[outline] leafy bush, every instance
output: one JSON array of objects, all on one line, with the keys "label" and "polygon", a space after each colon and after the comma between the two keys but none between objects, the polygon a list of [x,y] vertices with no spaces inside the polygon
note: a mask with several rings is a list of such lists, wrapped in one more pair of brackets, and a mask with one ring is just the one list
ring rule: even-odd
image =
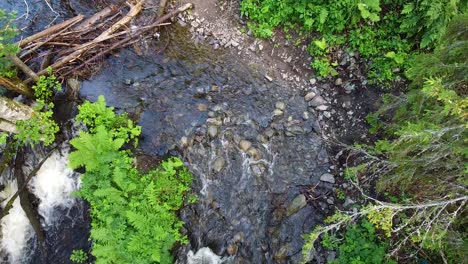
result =
[{"label": "leafy bush", "polygon": [[337,238],[327,233],[324,237],[322,244],[325,248],[336,250],[338,251],[338,258],[327,263],[334,264],[347,264],[351,263],[358,264],[371,264],[396,263],[396,262],[387,258],[386,254],[386,250],[388,246],[381,242],[375,233],[375,229],[373,225],[365,219],[359,224],[354,224],[348,227],[342,239]]},{"label": "leafy bush", "polygon": [[[368,75],[380,81],[392,80],[395,76],[393,70],[397,67],[405,68],[408,55],[416,48],[433,48],[443,35],[446,26],[455,15],[466,13],[468,9],[467,1],[453,0],[411,0],[402,1],[380,0],[341,0],[337,1],[321,0],[305,0],[301,1],[289,0],[242,0],[241,5],[241,14],[253,20],[248,25],[256,36],[268,38],[273,35],[273,28],[282,26],[288,29],[300,25],[302,31],[311,31],[320,33],[327,42],[334,43],[334,39],[341,35],[345,36],[347,45],[352,51],[357,51],[372,63]],[[333,74],[331,70],[324,70],[324,57],[316,55],[313,42],[308,49],[315,58],[311,66],[318,71],[320,75]],[[392,58],[385,57],[388,53],[397,55]]]},{"label": "leafy bush", "polygon": [[177,242],[186,244],[187,238],[178,232],[184,223],[177,218],[177,212],[183,204],[192,179],[191,174],[185,169],[181,160],[176,158],[170,158],[162,163],[159,168],[146,174],[141,174],[134,166],[131,152],[120,148],[131,138],[139,135],[139,126],[132,126],[129,133],[128,121],[126,115],[116,115],[112,112],[112,108],[106,108],[104,98],[100,98],[96,103],[86,102],[80,109],[79,119],[89,126],[89,132],[81,131],[79,137],[72,139],[71,144],[77,149],[69,155],[71,168],[85,167],[86,172],[82,177],[82,184],[78,195],[90,202],[92,223],[91,238],[93,242],[92,253],[96,258],[96,263],[172,263],[171,249]]},{"label": "leafy bush", "polygon": [[[368,204],[356,212],[339,212],[327,219],[327,225],[317,227],[306,238],[304,253],[307,258],[317,239],[323,234],[343,227],[357,220],[366,218],[387,237],[389,245],[389,254],[396,257],[412,258],[424,250],[424,257],[432,259],[434,263],[464,263],[468,243],[466,227],[468,223],[466,217],[468,198],[468,145],[467,120],[468,114],[467,79],[468,61],[462,55],[468,53],[468,15],[454,17],[439,45],[433,53],[416,56],[410,63],[411,67],[406,74],[413,81],[411,90],[403,96],[387,96],[381,109],[369,118],[373,125],[375,132],[380,131],[386,138],[376,142],[374,146],[357,146],[352,149],[353,159],[359,161],[359,165],[346,169],[346,176],[368,200]],[[388,198],[391,202],[378,200],[365,194],[374,191],[374,185],[368,182],[376,182],[377,193]]]},{"label": "leafy bush", "polygon": [[4,10],[0,8],[0,75],[8,77],[12,77],[16,75],[16,71],[11,67],[12,65],[10,61],[7,57],[9,55],[14,55],[20,51],[19,47],[13,43],[13,39],[17,36],[18,32],[13,22],[16,16],[16,13],[8,13]]},{"label": "leafy bush", "polygon": [[61,90],[61,86],[54,74],[52,72],[51,68],[48,69],[49,76],[40,76],[39,80],[32,86],[38,105],[33,107],[35,111],[30,119],[16,122],[18,132],[15,136],[15,138],[19,144],[29,144],[34,145],[42,141],[46,146],[52,144],[55,139],[55,134],[60,130],[57,124],[53,119],[53,111],[54,105],[51,101],[54,90],[59,91]]},{"label": "leafy bush", "polygon": [[81,249],[79,250],[73,250],[71,255],[70,256],[70,260],[75,263],[85,263],[88,258],[87,254],[82,250]]}]

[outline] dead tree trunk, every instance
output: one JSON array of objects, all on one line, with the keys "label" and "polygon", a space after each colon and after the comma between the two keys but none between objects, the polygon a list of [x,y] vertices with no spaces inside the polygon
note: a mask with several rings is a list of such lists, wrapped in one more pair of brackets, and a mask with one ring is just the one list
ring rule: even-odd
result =
[{"label": "dead tree trunk", "polygon": [[[38,214],[32,207],[28,189],[24,187],[24,189],[19,192],[20,203],[35,232],[39,241],[41,244],[45,242],[45,235],[40,223]],[[24,148],[19,148],[16,155],[15,163],[14,172],[17,182],[18,188],[23,188],[27,183],[24,177],[23,171],[22,167],[24,163]]]}]

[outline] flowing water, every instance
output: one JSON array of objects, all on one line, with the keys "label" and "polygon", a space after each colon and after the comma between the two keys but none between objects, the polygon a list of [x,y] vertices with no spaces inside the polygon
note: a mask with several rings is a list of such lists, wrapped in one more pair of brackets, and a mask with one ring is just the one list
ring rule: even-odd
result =
[{"label": "flowing water", "polygon": [[[185,30],[175,27],[160,36],[172,38],[170,49],[154,54],[160,47],[151,46],[140,56],[130,50],[125,50],[105,61],[100,71],[82,83],[81,96],[94,102],[99,95],[104,95],[108,104],[120,111],[131,112],[142,127],[141,150],[148,155],[162,157],[176,155],[182,158],[194,176],[193,191],[198,197],[197,202],[181,210],[180,214],[185,224],[184,232],[189,238],[189,243],[174,251],[178,263],[297,263],[301,258],[302,236],[324,217],[315,207],[307,206],[301,193],[309,186],[313,185],[328,168],[328,160],[324,144],[319,135],[319,124],[300,95],[290,87],[265,80],[264,73],[251,67],[230,55],[193,45]],[[17,204],[10,213],[16,222],[7,217],[2,220],[2,248],[13,262],[24,263],[27,257],[30,263],[67,263],[72,249],[89,249],[88,236],[89,221],[86,211],[86,205],[70,195],[79,185],[78,176],[66,167],[66,146],[64,152],[52,155],[32,182],[30,188],[39,201],[38,207],[47,236],[47,256],[35,245],[32,230]],[[2,198],[8,196],[16,187],[10,183],[8,190],[1,193]]]}]

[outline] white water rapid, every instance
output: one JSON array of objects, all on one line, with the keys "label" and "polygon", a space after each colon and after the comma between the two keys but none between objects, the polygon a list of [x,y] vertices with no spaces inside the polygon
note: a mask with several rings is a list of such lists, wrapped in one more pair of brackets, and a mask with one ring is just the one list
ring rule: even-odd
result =
[{"label": "white water rapid", "polygon": [[[79,176],[68,167],[67,151],[62,149],[62,154],[56,151],[46,160],[40,169],[30,182],[28,186],[30,190],[39,200],[38,210],[42,218],[42,225],[45,230],[53,226],[62,214],[58,213],[58,209],[65,210],[70,209],[75,203],[75,199],[71,193],[79,189]],[[1,220],[1,237],[0,246],[2,253],[8,255],[8,263],[27,263],[27,259],[29,254],[28,243],[35,235],[27,217],[20,205],[19,197],[17,198],[12,209],[10,210],[8,215]],[[17,189],[16,181],[7,182],[5,190],[0,193],[1,205],[3,208]]]}]

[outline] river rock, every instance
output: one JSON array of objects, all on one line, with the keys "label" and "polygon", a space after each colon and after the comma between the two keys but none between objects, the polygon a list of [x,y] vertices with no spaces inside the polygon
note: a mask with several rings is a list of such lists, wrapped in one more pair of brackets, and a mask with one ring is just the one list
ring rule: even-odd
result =
[{"label": "river rock", "polygon": [[318,106],[326,104],[327,102],[324,98],[320,96],[318,96],[314,97],[309,103],[309,106],[315,107],[319,107]]},{"label": "river rock", "polygon": [[355,201],[348,197],[347,196],[343,205],[345,207],[347,207],[353,204],[355,204]]},{"label": "river rock", "polygon": [[276,109],[282,110],[282,112],[285,108],[285,103],[280,101],[281,102],[277,102],[275,105]]},{"label": "river rock", "polygon": [[308,102],[314,98],[317,94],[314,92],[310,92],[308,93],[304,96],[304,100],[307,102]]},{"label": "river rock", "polygon": [[249,150],[248,148],[247,154],[252,158],[255,160],[260,160],[261,158],[261,153],[255,148],[250,148]]},{"label": "river rock", "polygon": [[321,105],[317,107],[316,106],[316,110],[322,111],[326,111],[329,107],[326,105]]},{"label": "river rock", "polygon": [[218,132],[218,127],[214,126],[209,126],[208,129],[208,134],[211,138],[215,138],[217,136]]},{"label": "river rock", "polygon": [[249,141],[245,140],[241,140],[239,144],[239,148],[240,147],[242,151],[247,152],[247,151],[252,145],[253,144]]},{"label": "river rock", "polygon": [[225,159],[222,157],[218,157],[215,161],[213,165],[213,170],[217,173],[221,172],[223,169],[225,165]]},{"label": "river rock", "polygon": [[227,253],[232,256],[233,255],[235,255],[237,253],[238,247],[236,244],[230,244],[227,248]]},{"label": "river rock", "polygon": [[335,182],[334,176],[332,174],[327,173],[323,174],[320,178],[320,180],[326,182],[334,184]]},{"label": "river rock", "polygon": [[182,148],[183,147],[187,147],[188,145],[188,138],[184,136],[183,136],[180,141],[181,141]]},{"label": "river rock", "polygon": [[275,109],[273,113],[274,116],[281,116],[283,113],[283,111],[278,109]]},{"label": "river rock", "polygon": [[289,216],[294,214],[307,205],[306,197],[302,194],[296,196],[289,205],[287,209],[287,215]]},{"label": "river rock", "polygon": [[337,86],[341,86],[343,83],[342,79],[341,78],[337,78],[335,81],[335,85]]}]

